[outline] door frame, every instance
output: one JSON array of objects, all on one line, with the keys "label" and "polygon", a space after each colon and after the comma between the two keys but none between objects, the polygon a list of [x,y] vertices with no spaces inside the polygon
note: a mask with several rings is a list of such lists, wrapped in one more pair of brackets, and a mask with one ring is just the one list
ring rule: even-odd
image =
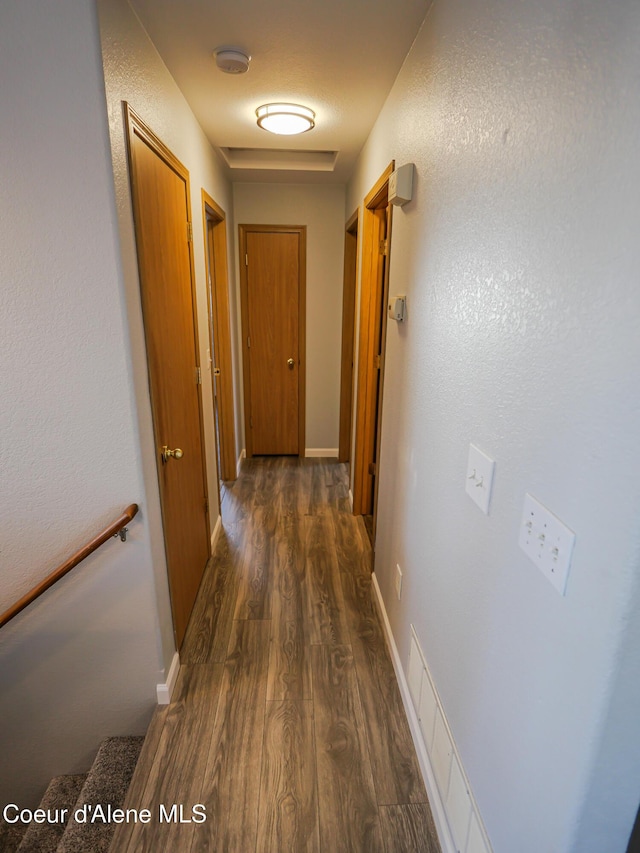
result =
[{"label": "door frame", "polygon": [[272,233],[295,233],[299,235],[298,280],[298,451],[298,457],[305,457],[305,441],[306,339],[306,226],[266,225],[257,225],[239,224],[239,258],[241,307],[244,401],[245,441],[247,458],[253,457],[253,439],[250,424],[251,387],[248,338],[248,291],[247,268],[247,234],[251,232]]},{"label": "door frame", "polygon": [[[132,139],[136,134],[156,155],[183,180],[185,184],[189,263],[190,269],[190,289],[192,318],[194,334],[194,364],[196,371],[200,370],[199,335],[195,273],[195,262],[192,236],[190,183],[189,172],[173,153],[130,106],[127,101],[122,101],[123,108],[129,178],[136,245],[136,261],[138,269],[140,303],[143,319],[148,387],[152,418],[154,445],[153,449],[161,511],[163,537],[168,574],[169,589],[174,636],[177,649],[181,647],[188,621],[179,635],[172,590],[172,581],[166,536],[165,509],[162,493],[159,448],[160,444],[157,432],[158,414],[158,401],[154,398],[150,370],[147,331],[144,325],[143,282],[137,242],[142,226],[133,178],[135,173]],[[202,383],[196,383],[200,440],[200,463],[204,501],[207,549],[207,562],[211,555],[211,529],[207,474],[202,388]],[[201,578],[204,571],[206,564],[202,568]]]},{"label": "door frame", "polygon": [[[220,468],[217,481],[234,481],[237,476],[237,462],[235,442],[235,425],[231,335],[228,278],[226,215],[224,211],[202,187],[201,194],[207,280],[207,298],[209,333],[210,358],[216,357],[214,367],[220,370],[218,378],[218,409],[219,429],[216,436],[220,451]],[[212,368],[211,378],[213,401],[215,407],[215,376]],[[214,411],[214,430],[216,425]]]},{"label": "door frame", "polygon": [[[353,490],[353,514],[358,515],[373,514],[373,533],[375,538],[379,470],[375,475],[373,495],[371,489],[369,466],[375,460],[379,468],[387,315],[385,307],[388,298],[389,266],[391,239],[391,209],[388,215],[385,254],[380,252],[381,218],[374,212],[388,207],[388,181],[396,165],[393,160],[379,178],[364,199],[362,223],[362,254],[357,382]],[[376,341],[379,335],[381,343],[380,364],[377,364]],[[376,321],[378,304],[383,306],[377,328]],[[379,282],[382,287],[382,294],[378,290]]]},{"label": "door frame", "polygon": [[349,462],[351,455],[354,368],[355,354],[355,321],[357,270],[359,239],[360,213],[358,208],[348,220],[345,226],[344,266],[343,279],[342,343],[341,358],[341,372],[338,462]]}]

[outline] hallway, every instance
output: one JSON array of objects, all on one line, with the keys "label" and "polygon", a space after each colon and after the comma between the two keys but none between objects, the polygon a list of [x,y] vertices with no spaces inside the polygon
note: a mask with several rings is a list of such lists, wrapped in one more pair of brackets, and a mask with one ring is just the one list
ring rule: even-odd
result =
[{"label": "hallway", "polygon": [[[225,851],[275,853],[310,851],[357,853],[421,851],[435,853],[440,850],[390,659],[370,594],[370,548],[362,520],[349,513],[346,466],[325,460],[275,457],[246,460],[240,478],[224,492],[222,512],[225,525],[205,575],[181,654],[182,667],[171,705],[157,708],[127,800],[128,808],[150,808],[154,819],[148,824],[123,824],[117,830],[111,851]],[[194,803],[207,806],[205,823],[161,823],[156,819],[160,804],[169,806],[182,803],[187,818]]]}]

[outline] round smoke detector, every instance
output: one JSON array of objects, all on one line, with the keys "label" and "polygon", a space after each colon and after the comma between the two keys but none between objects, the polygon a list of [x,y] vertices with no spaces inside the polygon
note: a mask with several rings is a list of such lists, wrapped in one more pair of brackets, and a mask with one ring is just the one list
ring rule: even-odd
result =
[{"label": "round smoke detector", "polygon": [[239,74],[244,73],[248,70],[251,57],[242,51],[236,48],[218,48],[214,53],[217,65],[220,70],[229,74]]}]

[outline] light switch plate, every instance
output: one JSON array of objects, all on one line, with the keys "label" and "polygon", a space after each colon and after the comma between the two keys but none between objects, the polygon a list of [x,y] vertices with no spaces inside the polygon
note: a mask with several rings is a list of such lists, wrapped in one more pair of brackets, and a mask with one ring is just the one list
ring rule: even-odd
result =
[{"label": "light switch plate", "polygon": [[488,514],[495,466],[495,462],[478,448],[470,443],[466,479],[466,492],[485,514]]},{"label": "light switch plate", "polygon": [[561,595],[565,594],[566,586],[575,539],[575,534],[552,513],[527,492],[525,496],[519,539],[519,546],[529,558],[543,573]]}]

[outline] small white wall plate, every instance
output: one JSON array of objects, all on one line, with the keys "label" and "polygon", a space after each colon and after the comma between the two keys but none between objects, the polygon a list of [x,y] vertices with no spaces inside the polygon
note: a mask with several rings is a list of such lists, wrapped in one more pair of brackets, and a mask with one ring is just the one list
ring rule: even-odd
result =
[{"label": "small white wall plate", "polygon": [[495,462],[472,443],[469,448],[468,462],[466,476],[466,492],[485,514],[488,514],[495,466]]}]

